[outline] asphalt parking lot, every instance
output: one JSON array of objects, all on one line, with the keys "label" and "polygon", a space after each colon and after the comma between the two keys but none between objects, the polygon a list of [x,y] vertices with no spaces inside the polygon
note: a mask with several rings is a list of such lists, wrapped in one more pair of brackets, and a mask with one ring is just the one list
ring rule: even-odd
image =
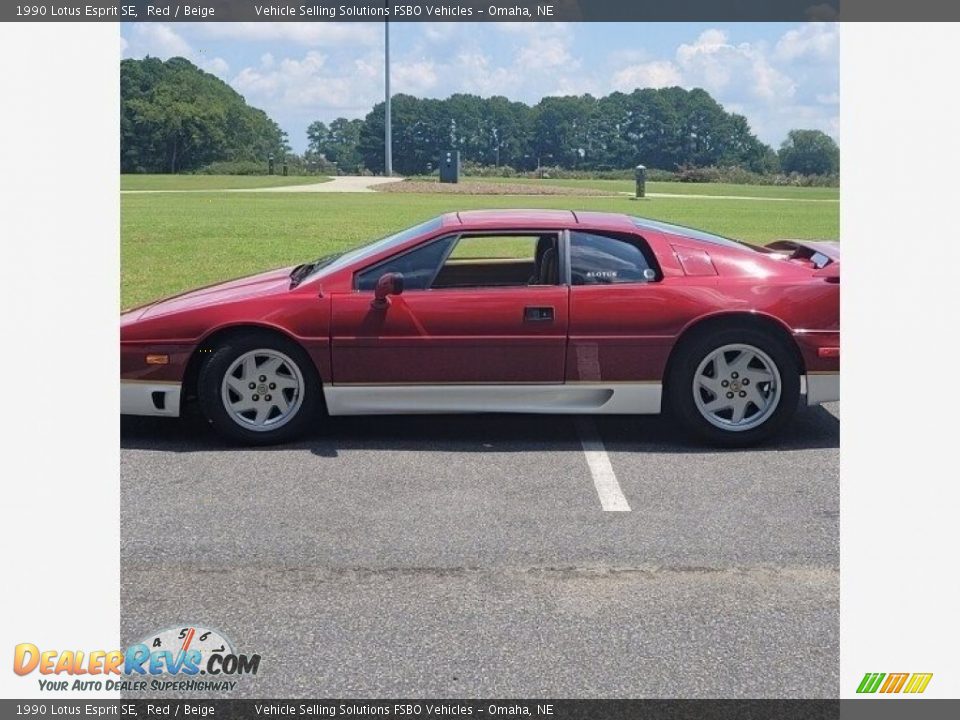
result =
[{"label": "asphalt parking lot", "polygon": [[[341,418],[296,445],[255,450],[226,447],[198,420],[121,419],[122,472],[122,637],[127,644],[163,627],[189,622],[220,629],[241,652],[262,654],[259,675],[242,679],[230,697],[755,697],[772,696],[837,697],[839,654],[839,404],[802,409],[785,437],[773,445],[747,451],[716,451],[677,441],[671,424],[653,417],[472,416]],[[612,491],[631,509],[605,512]]]}]

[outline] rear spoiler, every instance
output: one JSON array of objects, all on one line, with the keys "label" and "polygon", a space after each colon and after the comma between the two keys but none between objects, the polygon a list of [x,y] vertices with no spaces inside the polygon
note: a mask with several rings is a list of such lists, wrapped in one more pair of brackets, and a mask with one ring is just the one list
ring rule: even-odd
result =
[{"label": "rear spoiler", "polygon": [[788,254],[791,259],[804,260],[810,262],[816,269],[813,275],[830,278],[839,278],[840,254],[839,244],[822,241],[791,240],[775,240],[763,247],[769,251]]}]

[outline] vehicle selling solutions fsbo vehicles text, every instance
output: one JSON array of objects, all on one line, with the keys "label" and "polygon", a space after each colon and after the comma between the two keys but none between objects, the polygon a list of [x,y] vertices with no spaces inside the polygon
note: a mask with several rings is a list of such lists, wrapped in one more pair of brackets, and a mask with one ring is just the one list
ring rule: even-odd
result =
[{"label": "vehicle selling solutions fsbo vehicles text", "polygon": [[[261,5],[254,5],[255,14],[259,17],[312,18],[336,19],[342,18],[388,19],[393,18],[467,18],[475,16],[475,9],[466,7],[442,5],[399,4],[388,8],[345,5]],[[476,10],[476,15],[487,15],[493,17],[534,17],[529,8],[516,6],[506,7],[491,5],[485,10]],[[554,16],[554,5],[537,5],[536,17],[550,18]]]}]

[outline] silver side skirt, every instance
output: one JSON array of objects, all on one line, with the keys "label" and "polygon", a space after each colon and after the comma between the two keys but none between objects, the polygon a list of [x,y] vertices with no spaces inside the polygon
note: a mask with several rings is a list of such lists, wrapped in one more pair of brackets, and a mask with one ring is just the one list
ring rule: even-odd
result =
[{"label": "silver side skirt", "polygon": [[821,372],[819,373],[806,373],[805,380],[807,405],[812,406],[826,402],[839,401],[840,397],[840,373]]},{"label": "silver side skirt", "polygon": [[148,416],[178,417],[180,412],[181,383],[157,383],[133,381],[121,381],[121,414]]},{"label": "silver side skirt", "polygon": [[465,413],[496,412],[501,413],[586,414],[658,414],[661,408],[662,386],[660,382],[595,384],[591,383],[508,385],[324,385],[324,394],[329,415]]}]

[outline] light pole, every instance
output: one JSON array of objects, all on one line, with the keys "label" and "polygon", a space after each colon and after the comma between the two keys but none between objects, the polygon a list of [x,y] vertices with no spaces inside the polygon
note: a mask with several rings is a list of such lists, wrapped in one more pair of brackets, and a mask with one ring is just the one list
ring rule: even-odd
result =
[{"label": "light pole", "polygon": [[385,175],[390,177],[393,173],[392,166],[391,96],[390,85],[390,68],[389,21],[385,21],[385,140]]}]

